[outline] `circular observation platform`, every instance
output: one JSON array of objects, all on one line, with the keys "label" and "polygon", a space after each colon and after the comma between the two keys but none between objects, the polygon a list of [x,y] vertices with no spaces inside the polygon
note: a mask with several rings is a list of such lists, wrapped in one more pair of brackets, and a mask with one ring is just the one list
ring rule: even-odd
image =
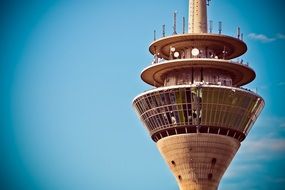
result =
[{"label": "circular observation platform", "polygon": [[213,134],[231,137],[240,141],[243,141],[261,112],[265,104],[263,99],[257,94],[251,91],[245,89],[222,86],[206,85],[180,85],[178,86],[172,86],[157,88],[143,93],[134,98],[133,105],[142,122],[149,132],[152,139],[156,142],[163,138],[170,136],[184,134],[193,134],[202,133]]},{"label": "circular observation platform", "polygon": [[227,73],[231,76],[232,80],[232,86],[241,86],[249,83],[255,79],[256,75],[253,69],[246,65],[228,60],[217,59],[203,58],[196,58],[194,59],[177,59],[151,65],[143,70],[141,74],[141,77],[143,81],[151,85],[156,87],[160,87],[164,85],[164,76],[171,71],[184,69],[199,68],[216,69]]},{"label": "circular observation platform", "polygon": [[[247,50],[247,45],[240,39],[229,36],[219,34],[205,33],[202,34],[187,34],[175,35],[162,38],[155,41],[150,45],[149,50],[153,55],[159,53],[160,57],[168,60],[170,56],[170,47],[174,47],[177,49],[182,49],[195,47],[197,48],[201,47],[206,48],[213,50],[218,57],[225,57],[225,59],[232,59],[240,56],[244,54]],[[224,50],[227,51],[226,55],[222,55]]]}]

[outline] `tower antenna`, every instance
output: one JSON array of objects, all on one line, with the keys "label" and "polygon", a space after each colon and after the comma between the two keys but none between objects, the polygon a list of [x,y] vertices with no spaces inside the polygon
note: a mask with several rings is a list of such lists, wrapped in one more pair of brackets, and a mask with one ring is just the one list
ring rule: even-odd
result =
[{"label": "tower antenna", "polygon": [[221,34],[222,30],[222,23],[223,22],[219,21],[219,34]]},{"label": "tower antenna", "polygon": [[177,11],[175,11],[174,14],[174,20],[173,33],[174,35],[177,34],[176,28],[177,16]]},{"label": "tower antenna", "polygon": [[183,34],[185,34],[185,17],[183,17],[183,28],[182,31],[183,29]]},{"label": "tower antenna", "polygon": [[162,34],[164,38],[165,36],[165,25],[166,24],[162,25]]},{"label": "tower antenna", "polygon": [[209,6],[210,5],[210,1],[212,0],[207,0],[207,4],[205,5]]},{"label": "tower antenna", "polygon": [[210,29],[209,27],[210,33],[212,33],[213,27],[213,22],[214,21],[210,20]]},{"label": "tower antenna", "polygon": [[238,27],[237,30],[237,38],[240,39],[240,27]]}]

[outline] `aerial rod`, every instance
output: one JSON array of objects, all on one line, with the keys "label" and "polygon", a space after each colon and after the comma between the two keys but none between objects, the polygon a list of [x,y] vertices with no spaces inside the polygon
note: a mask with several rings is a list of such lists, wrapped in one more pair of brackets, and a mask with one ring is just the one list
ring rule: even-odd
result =
[{"label": "aerial rod", "polygon": [[165,24],[163,24],[162,27],[162,34],[164,38],[165,36]]},{"label": "aerial rod", "polygon": [[222,22],[220,20],[218,24],[219,24],[219,34],[221,34],[222,30]]},{"label": "aerial rod", "polygon": [[175,11],[174,14],[174,19],[173,32],[174,35],[177,34],[176,28],[177,20],[177,11]]},{"label": "aerial rod", "polygon": [[185,33],[185,17],[183,17],[183,28],[182,29],[184,35]]},{"label": "aerial rod", "polygon": [[207,0],[207,6],[211,5],[210,4],[210,1],[212,0]]},{"label": "aerial rod", "polygon": [[237,27],[237,38],[240,39],[240,33],[241,35],[240,31],[241,33],[240,28],[240,27]]},{"label": "aerial rod", "polygon": [[211,19],[209,23],[210,25],[210,27],[209,32],[212,33],[213,29],[213,21]]}]

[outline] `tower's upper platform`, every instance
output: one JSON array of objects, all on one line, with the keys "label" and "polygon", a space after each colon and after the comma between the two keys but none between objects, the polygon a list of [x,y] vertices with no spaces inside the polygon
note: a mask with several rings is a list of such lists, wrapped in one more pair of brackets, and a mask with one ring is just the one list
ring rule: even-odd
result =
[{"label": "tower's upper platform", "polygon": [[[218,57],[218,58],[231,59],[238,57],[242,55],[247,51],[247,47],[245,43],[241,40],[237,38],[220,34],[204,33],[186,33],[188,34],[175,35],[162,38],[157,40],[152,43],[149,48],[150,52],[154,55],[155,54],[164,59],[168,60],[170,59],[171,49],[173,47],[175,47],[175,51],[179,52],[179,51],[187,49],[195,48],[199,49],[210,50],[214,53],[212,54]],[[207,55],[204,56],[207,57]]]}]

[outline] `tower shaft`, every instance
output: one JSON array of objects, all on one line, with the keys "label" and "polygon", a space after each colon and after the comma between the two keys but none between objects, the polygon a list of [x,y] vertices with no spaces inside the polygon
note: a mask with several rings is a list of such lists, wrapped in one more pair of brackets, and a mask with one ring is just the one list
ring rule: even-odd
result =
[{"label": "tower shaft", "polygon": [[192,134],[176,135],[164,138],[157,142],[157,147],[174,175],[179,186],[180,190],[217,190],[221,178],[239,148],[240,144],[238,140],[225,136],[221,136],[213,134],[205,134],[202,133],[198,134]]},{"label": "tower shaft", "polygon": [[207,5],[206,0],[189,0],[189,16],[188,21],[189,23],[188,28],[188,33],[207,33]]}]

